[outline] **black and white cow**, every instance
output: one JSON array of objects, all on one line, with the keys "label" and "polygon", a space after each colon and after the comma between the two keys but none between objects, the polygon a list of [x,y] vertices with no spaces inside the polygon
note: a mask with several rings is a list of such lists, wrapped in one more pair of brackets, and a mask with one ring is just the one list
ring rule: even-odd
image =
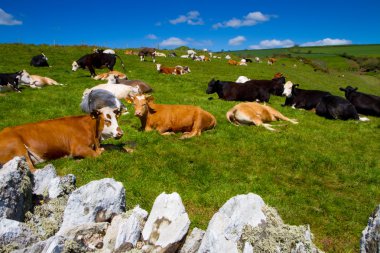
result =
[{"label": "black and white cow", "polygon": [[285,103],[281,106],[291,106],[294,108],[300,108],[304,109],[309,110],[315,109],[318,104],[323,97],[327,95],[331,95],[330,92],[323,91],[317,90],[308,90],[300,89],[298,88],[299,84],[293,84],[292,82],[288,81],[287,81],[284,86],[284,90],[282,94],[284,96],[286,96]]},{"label": "black and white cow", "polygon": [[120,100],[115,97],[112,93],[106,90],[100,89],[95,89],[97,90],[93,90],[87,94],[84,95],[81,103],[80,106],[83,112],[89,113],[89,114],[95,110],[99,110],[105,107],[109,107],[115,109],[119,109],[120,112],[127,111],[127,109],[124,104],[120,102]]},{"label": "black and white cow", "polygon": [[3,86],[11,86],[15,91],[20,92],[22,92],[21,91],[18,86],[21,83],[29,84],[32,83],[32,80],[28,72],[25,71],[27,70],[23,70],[15,73],[0,73],[0,85]]},{"label": "black and white cow", "polygon": [[36,67],[49,67],[49,65],[47,61],[48,61],[48,58],[42,53],[39,55],[33,56],[30,62],[30,65]]},{"label": "black and white cow", "polygon": [[364,117],[360,118],[357,111],[353,105],[347,100],[341,97],[332,95],[325,95],[321,100],[316,107],[316,114],[320,116],[324,117],[328,119],[334,119],[347,120],[351,119],[356,120],[367,121],[370,119]]},{"label": "black and white cow", "polygon": [[145,56],[151,56],[153,61],[154,62],[155,62],[156,50],[155,48],[143,48],[139,51],[138,56],[140,57],[140,61],[145,61]]},{"label": "black and white cow", "polygon": [[96,53],[88,54],[83,56],[79,59],[78,60],[73,62],[72,65],[72,71],[75,71],[80,68],[84,69],[88,69],[90,72],[92,77],[96,77],[95,68],[99,69],[107,67],[110,71],[113,71],[114,66],[116,62],[116,55],[112,54],[108,54],[100,52]]},{"label": "black and white cow", "polygon": [[345,96],[347,100],[351,102],[355,107],[359,114],[360,113],[366,115],[376,116],[380,117],[380,97],[374,95],[358,92],[357,91],[358,88],[354,88],[350,86],[345,87],[347,88],[340,88],[340,90],[345,92]]}]

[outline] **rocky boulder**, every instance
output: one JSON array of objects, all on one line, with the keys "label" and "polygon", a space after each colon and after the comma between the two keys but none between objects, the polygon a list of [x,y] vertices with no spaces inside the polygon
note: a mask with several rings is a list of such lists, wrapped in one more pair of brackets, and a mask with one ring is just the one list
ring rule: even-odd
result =
[{"label": "rocky boulder", "polygon": [[361,253],[374,252],[380,252],[380,205],[378,205],[368,220],[368,223],[365,229],[363,230],[362,235],[360,242],[360,251]]}]

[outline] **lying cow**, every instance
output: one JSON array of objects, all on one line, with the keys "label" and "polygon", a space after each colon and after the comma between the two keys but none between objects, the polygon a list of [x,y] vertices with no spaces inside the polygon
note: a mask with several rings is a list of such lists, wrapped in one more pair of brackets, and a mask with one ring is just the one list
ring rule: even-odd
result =
[{"label": "lying cow", "polygon": [[41,88],[42,86],[49,85],[65,85],[60,83],[48,77],[45,77],[37,75],[30,75],[31,79],[31,82],[25,85],[31,86],[29,87],[34,88]]},{"label": "lying cow", "polygon": [[264,102],[269,102],[270,93],[267,87],[261,87],[254,84],[250,84],[249,82],[243,83],[239,83],[226,81],[222,81],[213,79],[209,83],[206,92],[208,94],[217,93],[219,98],[224,100],[231,101],[256,101],[256,100]]},{"label": "lying cow", "polygon": [[139,87],[135,87],[128,85],[120,84],[116,84],[116,78],[112,75],[110,75],[109,79],[109,83],[105,84],[100,84],[84,91],[82,99],[83,99],[85,95],[89,93],[93,90],[102,89],[102,90],[106,90],[113,94],[117,99],[125,99],[130,100],[132,96],[136,95],[141,93]]},{"label": "lying cow", "polygon": [[147,56],[151,56],[153,61],[154,62],[155,62],[156,50],[155,48],[143,48],[139,51],[138,56],[140,57],[140,61],[145,61],[145,57]]},{"label": "lying cow", "polygon": [[[128,85],[134,87],[138,87],[141,93],[148,93],[153,91],[153,89],[146,83],[140,80],[130,80],[120,79],[116,78],[115,81],[116,84],[121,84]],[[113,81],[112,79],[111,84]],[[110,81],[109,82],[110,84]]]},{"label": "lying cow", "polygon": [[363,117],[359,117],[357,111],[353,105],[347,100],[341,97],[332,95],[324,96],[316,107],[316,114],[320,116],[324,117],[328,119],[334,119],[347,120],[351,119],[356,120],[367,121],[370,119]]},{"label": "lying cow", "polygon": [[49,65],[47,61],[48,61],[48,58],[42,53],[39,55],[33,56],[30,62],[30,65],[36,67],[49,67]]},{"label": "lying cow", "polygon": [[120,114],[119,111],[107,107],[100,110],[93,111],[91,115],[75,116],[71,116],[11,127],[7,127],[0,132],[0,163],[4,164],[16,156],[24,156],[31,170],[35,170],[34,165],[49,160],[69,156],[76,158],[95,157],[100,155],[105,150],[99,146],[102,139],[113,138],[118,139],[122,137],[123,132],[118,125],[117,118]]},{"label": "lying cow", "polygon": [[117,109],[121,112],[127,112],[127,109],[124,104],[120,102],[120,100],[115,97],[112,93],[106,90],[100,89],[96,89],[85,95],[82,99],[80,106],[83,112],[90,113],[95,110],[99,110],[105,107],[114,108],[112,109]]},{"label": "lying cow", "polygon": [[18,87],[20,83],[30,84],[32,81],[32,80],[28,72],[25,71],[27,70],[23,70],[15,73],[1,73],[0,76],[0,86],[11,86],[15,91],[20,92],[22,91]]},{"label": "lying cow", "polygon": [[[76,61],[75,60],[72,64],[72,71],[76,71],[80,68],[89,70],[92,77],[96,77],[95,68],[99,69],[106,67],[111,71],[112,71],[116,62],[116,58],[118,56],[114,54],[108,54],[100,52],[98,53],[94,53],[85,55]],[[121,62],[124,69],[124,65],[122,61]]]},{"label": "lying cow", "polygon": [[300,85],[291,83],[293,82],[287,81],[284,86],[284,90],[282,95],[287,97],[286,98],[284,104],[281,105],[284,106],[292,106],[292,108],[300,108],[304,109],[309,110],[315,109],[318,104],[324,96],[328,95],[332,95],[329,92],[317,90],[307,90],[296,88]]},{"label": "lying cow", "polygon": [[264,126],[267,130],[275,131],[268,122],[280,120],[288,121],[294,124],[298,124],[298,122],[294,120],[290,119],[286,117],[276,110],[269,106],[260,104],[255,102],[247,102],[245,103],[241,103],[236,105],[226,113],[226,118],[227,116],[228,121],[236,125],[249,125]]},{"label": "lying cow", "polygon": [[181,75],[191,72],[189,67],[187,66],[183,67],[178,65],[179,66],[171,67],[165,67],[160,64],[156,64],[157,71],[160,73],[166,74]]},{"label": "lying cow", "polygon": [[183,132],[181,139],[188,138],[201,135],[201,132],[207,130],[214,128],[216,125],[216,120],[213,115],[197,106],[187,105],[173,105],[155,104],[152,96],[138,95],[133,98],[133,102],[135,110],[135,115],[141,120],[142,130],[149,131],[156,129],[161,135],[166,135],[178,132]]},{"label": "lying cow", "polygon": [[350,101],[350,103],[354,105],[358,113],[366,115],[376,116],[380,117],[380,97],[374,95],[358,92],[357,91],[358,88],[354,88],[350,86],[345,87],[347,88],[340,88],[340,90],[345,92],[345,96],[348,101]]},{"label": "lying cow", "polygon": [[108,71],[110,72],[100,74],[94,77],[95,80],[107,80],[110,74],[116,75],[115,76],[119,79],[127,79],[127,76],[125,74],[118,71],[112,70],[114,71]]}]

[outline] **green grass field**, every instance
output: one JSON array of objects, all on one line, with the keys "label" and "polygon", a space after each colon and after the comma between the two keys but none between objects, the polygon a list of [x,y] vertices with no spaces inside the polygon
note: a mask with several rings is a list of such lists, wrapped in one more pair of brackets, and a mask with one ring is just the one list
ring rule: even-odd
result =
[{"label": "green grass field", "polygon": [[[179,192],[192,222],[191,226],[206,229],[211,217],[227,200],[236,195],[252,192],[260,195],[268,205],[275,207],[285,222],[292,225],[309,224],[319,247],[328,252],[358,252],[361,234],[373,209],[380,203],[380,118],[370,117],[371,122],[341,121],[331,121],[317,116],[312,112],[282,107],[285,98],[272,96],[269,104],[288,117],[298,119],[299,125],[281,122],[275,123],[278,132],[272,132],[260,127],[237,127],[229,123],[225,117],[226,112],[237,103],[219,100],[216,94],[208,95],[204,93],[211,78],[223,80],[234,80],[241,75],[257,79],[271,79],[276,72],[281,72],[294,83],[299,83],[301,88],[326,90],[336,95],[344,95],[338,88],[349,85],[359,87],[360,91],[380,95],[380,78],[368,75],[361,75],[337,67],[326,73],[315,71],[309,65],[303,64],[294,58],[281,58],[273,67],[263,63],[253,63],[247,66],[229,66],[225,60],[214,60],[210,62],[195,62],[189,59],[171,58],[158,58],[157,62],[167,66],[187,65],[192,69],[190,74],[179,76],[158,74],[150,58],[145,62],[140,62],[138,56],[125,56],[122,50],[116,50],[126,64],[128,79],[141,79],[152,86],[156,103],[198,105],[215,115],[218,123],[215,129],[204,132],[201,136],[186,140],[179,140],[180,135],[162,136],[155,132],[139,132],[140,122],[133,114],[134,110],[130,104],[125,103],[131,113],[121,117],[119,123],[126,134],[119,140],[108,140],[103,144],[113,144],[116,148],[105,152],[99,158],[76,160],[67,158],[51,161],[61,175],[72,173],[76,175],[79,186],[101,178],[112,177],[123,183],[127,194],[127,207],[132,208],[138,204],[149,212],[154,200],[162,192]],[[88,71],[71,72],[71,62],[90,52],[93,47],[81,46],[57,46],[10,44],[0,44],[0,73],[13,72],[25,69],[31,74],[47,76],[67,85],[45,87],[41,89],[24,88],[22,93],[4,92],[0,95],[0,128],[65,116],[82,114],[79,106],[84,89],[104,82],[91,79]],[[35,68],[29,66],[30,58],[42,51],[48,56],[51,68]],[[331,66],[340,65],[333,49],[329,48],[326,52],[332,59],[326,63]],[[123,146],[133,148],[135,152],[127,153],[120,151]],[[371,50],[353,46],[356,51],[373,53]],[[122,71],[119,60],[116,65],[116,70]],[[312,48],[323,53],[323,48]],[[106,70],[96,70],[100,74]]]}]

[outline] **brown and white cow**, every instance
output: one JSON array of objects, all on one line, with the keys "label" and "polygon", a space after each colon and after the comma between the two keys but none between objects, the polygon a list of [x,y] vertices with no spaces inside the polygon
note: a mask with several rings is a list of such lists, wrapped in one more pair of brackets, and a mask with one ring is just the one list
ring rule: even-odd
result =
[{"label": "brown and white cow", "polygon": [[42,86],[49,85],[64,85],[48,77],[45,77],[37,75],[30,75],[31,79],[31,81],[29,84],[25,84],[28,85],[32,88],[41,88]]},{"label": "brown and white cow", "polygon": [[202,131],[208,130],[214,128],[216,125],[216,120],[213,115],[197,106],[187,105],[175,105],[155,104],[152,96],[138,95],[133,98],[133,102],[135,110],[135,115],[140,119],[142,127],[141,128],[146,131],[157,130],[161,135],[166,135],[178,132],[182,132],[183,134],[180,139],[190,138],[194,136],[200,136]]},{"label": "brown and white cow", "polygon": [[233,65],[240,65],[238,64],[240,63],[235,60],[229,59],[228,62],[228,64]]},{"label": "brown and white cow", "polygon": [[157,71],[160,73],[166,74],[181,75],[191,72],[189,67],[187,66],[183,67],[183,66],[178,65],[174,67],[165,67],[160,64],[156,64]]},{"label": "brown and white cow", "polygon": [[93,78],[96,80],[107,80],[110,74],[112,74],[119,79],[127,79],[127,77],[124,73],[117,71],[113,70],[115,71],[110,71],[106,73],[99,74]]},{"label": "brown and white cow", "polygon": [[263,126],[267,129],[271,131],[275,131],[268,122],[276,121],[279,120],[283,120],[288,121],[294,124],[298,124],[297,120],[290,119],[286,117],[276,110],[269,106],[260,104],[256,102],[247,102],[241,103],[236,105],[226,113],[226,118],[227,116],[228,121],[236,125],[250,125]]},{"label": "brown and white cow", "polygon": [[105,139],[112,138],[118,139],[122,137],[123,133],[118,124],[117,119],[120,114],[119,110],[107,107],[93,111],[91,115],[75,116],[71,116],[32,123],[11,127],[4,128],[0,133],[0,163],[4,164],[16,156],[24,156],[31,170],[35,170],[34,165],[49,160],[68,156],[76,158],[93,157],[99,156],[104,150],[100,145],[100,141]]}]

